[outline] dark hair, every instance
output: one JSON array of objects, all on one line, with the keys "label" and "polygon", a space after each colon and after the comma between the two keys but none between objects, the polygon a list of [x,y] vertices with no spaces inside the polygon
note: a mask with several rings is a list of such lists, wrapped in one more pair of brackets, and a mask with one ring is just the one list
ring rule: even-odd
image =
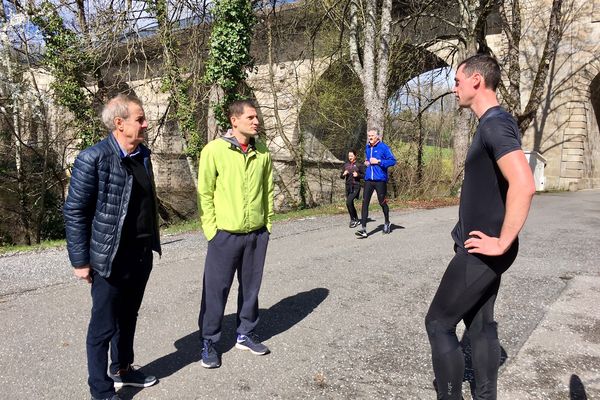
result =
[{"label": "dark hair", "polygon": [[356,149],[352,148],[348,150],[348,153],[353,153],[356,157],[358,153],[357,153]]},{"label": "dark hair", "polygon": [[229,119],[234,116],[240,116],[244,111],[244,107],[250,107],[256,109],[256,106],[254,102],[250,100],[234,100],[228,107],[228,111],[227,115],[228,119]]},{"label": "dark hair", "polygon": [[463,71],[468,78],[476,72],[482,75],[486,87],[490,88],[495,91],[497,88],[501,78],[500,68],[497,60],[492,56],[485,54],[477,54],[466,59],[460,63],[457,69],[464,65]]}]

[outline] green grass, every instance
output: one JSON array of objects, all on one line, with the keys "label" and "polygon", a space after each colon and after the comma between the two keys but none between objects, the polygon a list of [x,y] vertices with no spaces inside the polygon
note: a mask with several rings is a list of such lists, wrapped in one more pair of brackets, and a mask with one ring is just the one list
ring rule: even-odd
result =
[{"label": "green grass", "polygon": [[[273,220],[275,222],[330,215],[346,214],[347,210],[344,202],[337,203],[320,206],[308,209],[294,210],[287,212],[275,214]],[[0,255],[9,253],[34,251],[65,246],[65,240],[56,240],[52,241],[45,241],[38,245],[12,245],[0,246]],[[190,232],[195,232],[200,230],[200,225],[198,219],[188,221],[161,228],[161,235],[171,235]],[[394,199],[389,203],[391,209],[395,209],[411,207],[421,208],[415,204],[418,200],[409,201],[401,199]],[[372,203],[368,209],[375,212],[381,209],[378,204]],[[443,203],[435,203],[432,207],[436,207],[448,205]],[[356,207],[360,210],[360,202],[356,201]],[[432,202],[429,199],[425,202]]]},{"label": "green grass", "polygon": [[51,248],[55,248],[65,246],[66,243],[64,239],[61,240],[43,241],[39,244],[29,245],[10,245],[0,246],[0,254],[3,254],[19,252],[26,252],[42,250]]},{"label": "green grass", "polygon": [[200,229],[200,224],[197,218],[195,218],[192,220],[184,221],[180,223],[175,224],[165,227],[161,228],[161,235],[166,235],[164,234],[170,235],[189,232],[196,231]]}]

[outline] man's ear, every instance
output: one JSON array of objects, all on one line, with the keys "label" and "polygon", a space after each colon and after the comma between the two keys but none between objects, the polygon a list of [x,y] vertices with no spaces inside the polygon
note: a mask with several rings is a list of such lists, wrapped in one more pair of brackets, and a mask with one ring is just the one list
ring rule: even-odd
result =
[{"label": "man's ear", "polygon": [[473,75],[473,84],[476,89],[478,89],[482,84],[483,86],[484,82],[482,75],[476,72]]},{"label": "man's ear", "polygon": [[234,115],[230,117],[230,123],[232,127],[232,128],[236,127],[237,123],[237,119],[239,119]]},{"label": "man's ear", "polygon": [[113,122],[115,126],[116,130],[122,130],[124,119],[120,117],[115,117],[113,121]]}]

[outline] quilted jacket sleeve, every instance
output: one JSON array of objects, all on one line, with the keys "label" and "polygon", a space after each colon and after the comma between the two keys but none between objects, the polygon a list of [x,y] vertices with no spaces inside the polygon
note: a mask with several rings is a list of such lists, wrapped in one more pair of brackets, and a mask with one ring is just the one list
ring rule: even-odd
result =
[{"label": "quilted jacket sleeve", "polygon": [[67,198],[63,208],[65,223],[67,246],[70,261],[73,267],[83,266],[89,264],[90,260],[90,241],[92,222],[95,212],[95,206],[98,189],[98,181],[97,158],[96,152],[87,150],[80,153],[74,164]]}]

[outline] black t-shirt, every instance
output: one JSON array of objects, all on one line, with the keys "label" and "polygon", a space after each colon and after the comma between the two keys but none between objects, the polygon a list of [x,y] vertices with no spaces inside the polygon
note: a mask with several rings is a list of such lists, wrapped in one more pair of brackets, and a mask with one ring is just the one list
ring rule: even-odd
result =
[{"label": "black t-shirt", "polygon": [[506,198],[508,183],[502,174],[496,161],[506,154],[521,148],[521,140],[518,126],[514,118],[498,105],[487,110],[480,118],[478,127],[466,157],[464,177],[461,191],[459,211],[459,220],[452,232],[452,236],[457,246],[464,248],[464,241],[468,239],[469,232],[477,230],[493,237],[499,237],[504,219]]}]

